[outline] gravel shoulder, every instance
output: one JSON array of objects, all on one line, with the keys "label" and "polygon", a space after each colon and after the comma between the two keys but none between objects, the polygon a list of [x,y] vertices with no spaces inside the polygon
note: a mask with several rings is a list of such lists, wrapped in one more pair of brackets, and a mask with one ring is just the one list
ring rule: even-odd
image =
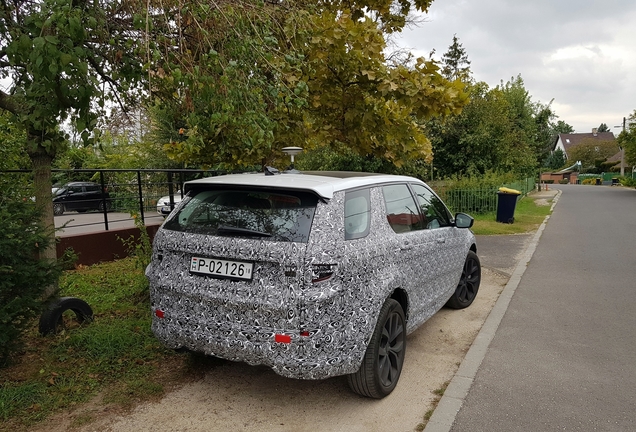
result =
[{"label": "gravel shoulder", "polygon": [[[453,378],[460,364],[509,279],[509,268],[514,268],[519,257],[525,250],[531,235],[512,236],[507,249],[503,248],[501,239],[478,239],[482,264],[482,283],[476,300],[469,308],[462,310],[443,309],[408,337],[406,360],[400,381],[395,391],[386,399],[372,400],[355,395],[349,390],[344,376],[320,381],[293,380],[280,377],[267,368],[213,359],[204,364],[203,378],[183,385],[165,394],[161,400],[137,405],[128,412],[112,411],[97,400],[77,410],[51,420],[40,430],[50,432],[62,432],[71,429],[83,432],[92,431],[142,432],[168,429],[172,431],[348,431],[413,431],[424,422],[425,413],[434,407],[437,397],[434,391],[443,387]],[[91,419],[89,423],[77,427],[80,418]],[[502,254],[506,255],[507,260],[499,261]]]}]

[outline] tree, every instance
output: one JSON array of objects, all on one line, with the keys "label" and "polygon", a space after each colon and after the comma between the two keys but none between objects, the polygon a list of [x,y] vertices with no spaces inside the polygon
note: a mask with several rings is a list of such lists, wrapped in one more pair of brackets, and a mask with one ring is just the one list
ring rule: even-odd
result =
[{"label": "tree", "polygon": [[472,78],[471,77],[470,65],[471,63],[468,59],[466,52],[461,43],[459,43],[456,34],[453,37],[453,42],[449,47],[447,52],[442,55],[442,67],[441,72],[444,77],[450,81],[459,80],[463,82],[470,82]]},{"label": "tree", "polygon": [[599,173],[604,170],[600,165],[615,154],[620,150],[616,141],[601,141],[593,139],[584,139],[581,143],[574,147],[569,149],[568,159],[572,161],[581,161],[581,171],[584,172]]},{"label": "tree", "polygon": [[[36,203],[41,206],[42,224],[53,234],[53,211],[50,197],[51,183],[51,164],[56,155],[66,144],[66,136],[60,125],[70,120],[86,143],[94,142],[91,133],[96,124],[99,108],[122,90],[126,90],[141,72],[140,58],[133,51],[140,38],[134,34],[133,15],[136,5],[119,1],[88,2],[81,0],[18,0],[10,3],[3,3],[0,21],[0,76],[11,81],[9,90],[0,94],[0,109],[10,113],[24,128],[26,137],[25,148],[33,166]],[[51,241],[48,248],[40,252],[43,259],[56,260],[55,243]]]},{"label": "tree", "polygon": [[492,89],[482,82],[469,86],[469,102],[460,114],[452,117],[446,121],[433,120],[427,123],[427,131],[433,143],[435,167],[441,176],[449,176],[471,174],[483,174],[489,171],[513,172],[518,175],[531,175],[538,165],[538,159],[543,162],[548,152],[547,148],[551,143],[551,130],[549,126],[552,115],[549,106],[533,103],[520,77]]},{"label": "tree", "polygon": [[[163,20],[168,27],[182,23],[171,39],[162,45],[162,51],[153,67],[152,86],[156,102],[152,108],[156,139],[163,140],[171,157],[180,162],[230,169],[260,167],[282,156],[278,148],[295,145],[310,149],[327,146],[336,151],[352,150],[359,155],[375,155],[399,166],[409,159],[425,159],[430,156],[430,144],[417,120],[459,112],[466,99],[460,83],[450,83],[441,76],[436,65],[418,58],[412,66],[388,66],[384,55],[386,31],[397,31],[400,27],[399,15],[410,8],[408,1],[396,2],[402,7],[393,14],[392,1],[377,2],[299,2],[277,5],[236,2],[230,6],[221,4],[212,8],[202,3],[169,12],[177,18]],[[416,7],[425,8],[430,2],[413,2]],[[161,34],[170,34],[169,29],[162,29]]]},{"label": "tree", "polygon": [[574,133],[574,129],[572,126],[561,120],[560,120],[555,123],[552,126],[553,131],[554,135],[563,134],[567,134]]},{"label": "tree", "polygon": [[636,110],[626,119],[626,128],[619,135],[617,139],[618,144],[625,149],[625,158],[628,165],[632,166],[636,166]]},{"label": "tree", "polygon": [[610,128],[605,123],[601,123],[597,129],[597,132],[609,132],[610,130]]},{"label": "tree", "polygon": [[556,170],[560,169],[564,167],[566,163],[566,159],[563,150],[559,148],[550,154],[545,160],[542,166],[551,170]]}]

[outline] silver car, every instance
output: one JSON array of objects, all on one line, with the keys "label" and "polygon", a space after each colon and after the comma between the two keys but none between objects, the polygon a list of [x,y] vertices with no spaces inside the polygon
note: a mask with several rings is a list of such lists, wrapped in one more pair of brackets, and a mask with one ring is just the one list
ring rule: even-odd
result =
[{"label": "silver car", "polygon": [[445,305],[455,309],[469,307],[478,292],[481,275],[471,217],[461,212],[453,216],[441,200],[425,183],[413,177],[344,172],[308,172],[297,174],[236,174],[186,182],[184,199],[165,221],[155,237],[152,261],[145,273],[149,277],[154,334],[166,347],[185,349],[253,365],[265,364],[284,377],[316,380],[345,374],[353,391],[376,399],[388,395],[398,382],[406,351],[406,336]]}]

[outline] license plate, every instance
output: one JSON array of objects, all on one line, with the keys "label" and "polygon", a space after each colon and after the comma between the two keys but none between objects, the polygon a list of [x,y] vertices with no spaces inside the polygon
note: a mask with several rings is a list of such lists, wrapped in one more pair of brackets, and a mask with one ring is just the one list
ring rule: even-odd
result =
[{"label": "license plate", "polygon": [[253,263],[217,259],[197,257],[192,257],[191,259],[190,272],[194,273],[234,279],[251,280],[252,278]]}]

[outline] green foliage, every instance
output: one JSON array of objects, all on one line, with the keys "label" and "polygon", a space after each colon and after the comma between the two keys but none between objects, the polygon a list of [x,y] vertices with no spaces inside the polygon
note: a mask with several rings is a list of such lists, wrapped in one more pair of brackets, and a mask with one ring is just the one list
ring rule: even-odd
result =
[{"label": "green foliage", "polygon": [[522,194],[524,194],[534,187],[534,181],[517,182],[517,179],[514,173],[505,173],[487,172],[484,176],[477,176],[454,177],[448,180],[428,183],[449,207],[454,212],[466,212],[472,214],[481,214],[491,212],[496,210],[497,202],[497,192],[500,187],[505,186],[511,186],[519,189]]},{"label": "green foliage", "polygon": [[0,170],[17,169],[30,169],[30,162],[25,150],[26,136],[26,132],[22,126],[17,122],[14,116],[6,112],[0,112],[0,147]]},{"label": "green foliage", "polygon": [[[615,155],[620,150],[616,141],[601,141],[593,139],[585,139],[578,145],[569,150],[569,160],[581,161],[581,173],[598,173],[606,171],[609,166],[603,164],[607,159]],[[615,165],[615,162],[608,164]]]},{"label": "green foliage", "polygon": [[619,180],[621,185],[622,185],[626,187],[632,187],[636,188],[636,179],[628,177],[621,177]]},{"label": "green foliage", "polygon": [[554,151],[555,152],[550,153],[548,157],[544,160],[543,167],[547,168],[551,170],[556,170],[560,169],[564,167],[566,163],[566,159],[563,150],[559,148]]},{"label": "green foliage", "polygon": [[459,80],[463,82],[470,82],[471,80],[470,62],[466,52],[461,43],[459,43],[456,34],[453,37],[453,42],[449,47],[447,52],[442,55],[442,68],[441,72],[444,77],[449,80]]},{"label": "green foliage", "polygon": [[617,141],[620,146],[624,147],[625,151],[625,158],[628,164],[629,165],[636,166],[636,109],[626,120],[626,128],[618,135]]},{"label": "green foliage", "polygon": [[496,212],[474,215],[475,219],[474,225],[472,229],[476,235],[493,235],[516,234],[525,233],[535,231],[550,213],[551,208],[550,203],[539,205],[537,200],[533,199],[531,195],[521,199],[516,204],[514,216],[515,220],[513,224],[503,224],[496,221]]},{"label": "green foliage", "polygon": [[516,118],[514,106],[508,95],[513,90],[498,88],[490,89],[486,83],[481,82],[470,86],[470,101],[461,114],[452,117],[446,122],[435,120],[427,123],[427,131],[433,143],[434,159],[433,163],[438,173],[438,177],[449,177],[455,175],[481,175],[490,170],[498,170],[506,172],[515,172],[522,176],[533,172],[536,162],[530,141],[527,137],[527,131],[522,128]]},{"label": "green foliage", "polygon": [[[22,429],[46,418],[51,413],[88,400],[104,390],[106,401],[118,403],[128,394],[128,405],[131,397],[144,399],[162,393],[164,379],[159,381],[154,375],[161,364],[171,360],[175,354],[159,346],[150,329],[150,309],[146,279],[132,258],[64,272],[60,280],[60,295],[80,297],[90,304],[94,312],[94,321],[88,325],[68,326],[62,333],[43,338],[32,328],[25,335],[28,339],[25,359],[16,358],[16,362],[27,362],[14,379],[11,371],[19,365],[0,371],[0,421],[5,425],[20,425]],[[179,375],[178,363],[170,374]]]},{"label": "green foliage", "polygon": [[403,175],[408,175],[425,180],[430,177],[430,165],[422,160],[418,160],[406,161],[402,166],[397,167],[386,159],[380,158],[372,155],[362,156],[354,152],[346,146],[335,150],[329,147],[319,147],[314,150],[310,150],[296,157],[295,167],[303,171],[343,171],[370,172]]},{"label": "green foliage", "polygon": [[574,133],[574,129],[572,126],[561,120],[552,125],[553,132],[555,136],[559,134],[567,134]]},{"label": "green foliage", "polygon": [[606,123],[601,123],[597,129],[597,132],[610,132],[610,128],[608,127]]},{"label": "green foliage", "polygon": [[136,238],[135,236],[131,236],[127,239],[120,239],[126,248],[130,256],[134,257],[136,267],[143,272],[150,263],[152,255],[152,243],[146,227],[138,213],[134,212],[130,214],[134,220],[135,225],[139,230],[139,236]]},{"label": "green foliage", "polygon": [[46,247],[50,237],[48,232],[34,221],[38,220],[38,211],[34,203],[25,196],[3,177],[0,183],[0,366],[6,364],[11,354],[19,347],[22,334],[32,318],[39,312],[42,306],[41,297],[46,287],[56,281],[59,271],[57,265],[39,259],[39,253]]},{"label": "green foliage", "polygon": [[[312,149],[327,146],[338,153],[345,147],[362,156],[370,155],[384,159],[398,167],[410,160],[425,160],[430,158],[430,144],[418,122],[431,117],[459,112],[466,99],[460,83],[450,83],[439,74],[435,64],[418,58],[411,67],[402,66],[388,67],[383,54],[386,45],[383,32],[394,31],[400,27],[398,16],[403,16],[411,7],[411,2],[399,1],[400,9],[384,7],[392,2],[338,2],[313,4],[293,3],[283,7],[245,2],[219,6],[212,10],[205,4],[192,5],[179,11],[178,21],[199,23],[183,32],[174,32],[170,43],[163,44],[152,78],[156,96],[152,110],[155,141],[166,143],[166,151],[176,162],[225,169],[233,169],[272,164],[282,156],[278,149],[291,145]],[[429,1],[414,2],[415,8],[426,9]]]}]

